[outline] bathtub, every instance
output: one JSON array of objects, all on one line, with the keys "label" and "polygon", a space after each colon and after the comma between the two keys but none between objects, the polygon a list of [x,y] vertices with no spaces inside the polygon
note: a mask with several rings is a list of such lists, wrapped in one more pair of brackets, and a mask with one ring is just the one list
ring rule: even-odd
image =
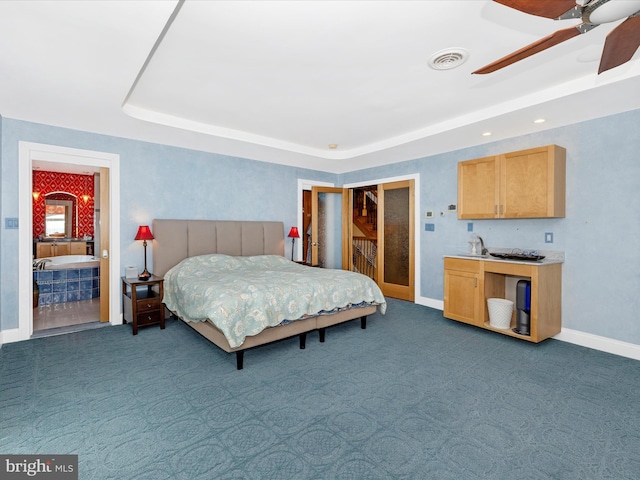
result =
[{"label": "bathtub", "polygon": [[45,262],[43,270],[34,270],[34,280],[38,283],[39,293],[38,306],[86,300],[90,300],[100,296],[100,260],[96,257],[85,255],[64,255],[53,257],[45,257],[51,262]]},{"label": "bathtub", "polygon": [[62,256],[48,257],[37,259],[39,261],[45,259],[49,261],[44,264],[44,269],[48,270],[67,269],[75,269],[84,268],[99,267],[100,263],[99,258],[88,255],[60,255]]}]

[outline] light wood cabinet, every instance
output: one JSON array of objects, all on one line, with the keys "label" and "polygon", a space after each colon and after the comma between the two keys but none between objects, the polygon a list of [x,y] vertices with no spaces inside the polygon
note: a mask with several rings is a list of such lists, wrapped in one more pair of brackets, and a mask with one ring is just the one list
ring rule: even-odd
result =
[{"label": "light wood cabinet", "polygon": [[37,258],[61,256],[62,255],[87,255],[87,242],[59,242],[36,242],[35,254]]},{"label": "light wood cabinet", "polygon": [[36,245],[36,258],[51,257],[70,254],[70,247],[69,242],[38,242]]},{"label": "light wood cabinet", "polygon": [[[504,261],[476,260],[469,260],[446,256],[444,263],[444,317],[477,326],[483,328],[536,343],[560,333],[561,329],[561,301],[562,263],[536,264],[527,264]],[[522,335],[514,332],[516,314],[515,303],[515,285],[519,279],[531,280],[530,335]],[[514,309],[510,328],[505,330],[495,328],[490,325],[487,303],[487,298],[506,298],[514,301]]]},{"label": "light wood cabinet", "polygon": [[85,242],[71,242],[70,245],[70,254],[73,255],[86,255],[87,253],[87,243]]},{"label": "light wood cabinet", "polygon": [[458,163],[458,219],[509,218],[545,218],[565,216],[566,150],[557,144]]},{"label": "light wood cabinet", "polygon": [[444,283],[444,317],[479,326],[481,325],[480,307],[482,287],[480,279],[480,262],[472,260],[463,260],[461,259],[445,258]]}]

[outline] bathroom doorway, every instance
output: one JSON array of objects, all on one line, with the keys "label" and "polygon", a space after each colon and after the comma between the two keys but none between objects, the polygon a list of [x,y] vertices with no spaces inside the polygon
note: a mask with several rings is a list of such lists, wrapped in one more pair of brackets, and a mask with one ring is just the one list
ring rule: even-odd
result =
[{"label": "bathroom doorway", "polygon": [[[99,278],[99,298],[90,302],[94,305],[85,307],[85,311],[78,309],[78,313],[66,312],[67,317],[82,315],[84,319],[91,312],[90,323],[97,325],[109,323],[113,325],[122,323],[118,293],[120,252],[119,241],[119,224],[109,219],[119,217],[119,155],[110,153],[84,150],[26,142],[19,142],[19,213],[18,292],[19,298],[18,329],[11,331],[9,341],[27,340],[34,334],[33,281],[34,240],[33,233],[33,167],[43,163],[49,168],[56,165],[70,170],[77,169],[90,169],[92,175],[99,173],[100,183],[100,203],[101,217],[93,219],[96,223],[93,253],[98,259],[100,269]],[[75,326],[67,327],[58,323],[58,327],[77,329]],[[99,316],[93,316],[96,308],[99,312]],[[71,318],[71,323],[80,323]]]},{"label": "bathroom doorway", "polygon": [[33,204],[32,224],[34,248],[34,261],[33,336],[46,336],[99,326],[101,306],[100,283],[100,262],[95,255],[96,245],[100,246],[100,168],[91,166],[33,160],[32,166]]}]

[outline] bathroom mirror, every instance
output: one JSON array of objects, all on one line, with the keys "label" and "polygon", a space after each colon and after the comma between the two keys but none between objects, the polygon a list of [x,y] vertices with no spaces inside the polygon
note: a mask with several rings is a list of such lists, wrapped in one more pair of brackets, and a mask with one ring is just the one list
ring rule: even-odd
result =
[{"label": "bathroom mirror", "polygon": [[45,196],[45,236],[49,238],[69,238],[74,237],[78,227],[77,200],[76,196],[67,192],[51,192]]}]

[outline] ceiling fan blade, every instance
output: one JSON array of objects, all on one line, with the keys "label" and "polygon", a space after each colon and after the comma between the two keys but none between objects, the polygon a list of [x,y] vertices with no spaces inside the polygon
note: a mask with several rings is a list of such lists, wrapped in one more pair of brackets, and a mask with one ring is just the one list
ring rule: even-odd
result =
[{"label": "ceiling fan blade", "polygon": [[555,19],[577,6],[575,0],[493,0],[496,2],[523,12],[528,14]]},{"label": "ceiling fan blade", "polygon": [[640,45],[640,16],[629,17],[629,18],[619,25],[607,35],[599,68],[598,74],[627,62],[631,59]]},{"label": "ceiling fan blade", "polygon": [[580,26],[576,26],[560,30],[529,45],[473,72],[473,74],[485,74],[490,73],[512,64],[563,42],[583,33],[577,28]]}]

